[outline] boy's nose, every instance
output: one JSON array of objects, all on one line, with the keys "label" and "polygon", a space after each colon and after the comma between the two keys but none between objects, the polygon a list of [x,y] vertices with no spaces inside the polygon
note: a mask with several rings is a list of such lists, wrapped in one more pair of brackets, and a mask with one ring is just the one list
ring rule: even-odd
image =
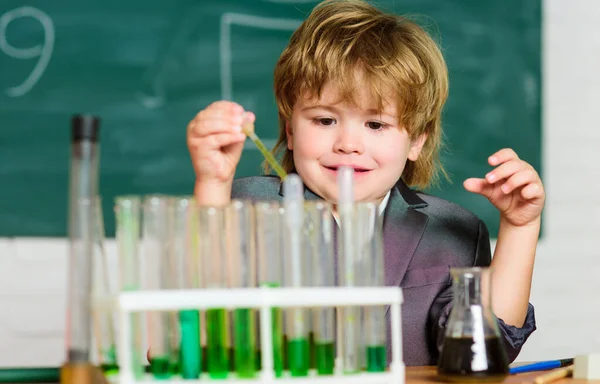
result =
[{"label": "boy's nose", "polygon": [[334,152],[339,153],[346,154],[355,153],[359,154],[363,152],[364,148],[363,141],[358,131],[358,130],[348,127],[339,127],[338,134],[336,142],[334,144]]}]

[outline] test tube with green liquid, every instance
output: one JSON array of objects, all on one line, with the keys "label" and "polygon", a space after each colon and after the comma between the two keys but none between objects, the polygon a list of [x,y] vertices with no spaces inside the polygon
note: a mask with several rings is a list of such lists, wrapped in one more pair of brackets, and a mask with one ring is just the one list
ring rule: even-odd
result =
[{"label": "test tube with green liquid", "polygon": [[[359,228],[357,232],[359,247],[359,268],[357,268],[358,277],[364,286],[380,287],[385,285],[383,251],[382,218],[375,203],[364,203],[356,204],[357,224]],[[363,333],[365,348],[366,371],[371,372],[384,372],[387,364],[385,311],[384,306],[366,306],[364,310],[364,329]]]},{"label": "test tube with green liquid", "polygon": [[[323,201],[311,201],[305,203],[306,215],[305,221],[306,235],[305,239],[306,243],[305,248],[311,261],[311,269],[312,285],[319,287],[335,287],[335,278],[333,258],[334,254],[332,212],[331,204]],[[334,309],[330,306],[312,309],[316,367],[318,375],[332,375],[334,370],[335,352]]]},{"label": "test tube with green liquid", "polygon": [[[254,208],[251,201],[233,200],[226,208],[226,217],[227,251],[230,268],[230,283],[232,288],[256,288],[256,260],[255,251]],[[238,378],[254,378],[256,374],[256,310],[252,308],[236,308],[233,313],[234,332],[233,336],[234,366]]]},{"label": "test tube with green liquid", "polygon": [[[280,204],[276,201],[263,201],[255,203],[256,237],[256,244],[258,263],[258,277],[260,285],[274,288],[283,286],[283,273],[282,258],[283,250],[282,237]],[[283,333],[282,322],[283,320],[281,308],[273,307],[271,309],[273,356],[273,368],[276,377],[281,377],[283,372]]]},{"label": "test tube with green liquid", "polygon": [[[114,203],[114,207],[116,226],[116,238],[118,253],[118,262],[120,274],[120,291],[132,291],[139,290],[141,285],[140,278],[141,267],[139,246],[140,234],[141,199],[137,196],[116,196]],[[131,339],[130,344],[121,348],[130,348],[131,352],[134,375],[136,379],[140,379],[144,374],[143,356],[145,356],[143,349],[142,319],[141,314],[136,312],[130,315],[132,341]]]},{"label": "test tube with green liquid", "polygon": [[[143,227],[143,290],[162,290],[172,288],[172,269],[169,265],[168,238],[170,225],[169,221],[168,204],[169,199],[167,196],[151,195],[144,198]],[[157,379],[165,379],[172,376],[174,368],[173,356],[177,353],[173,349],[173,325],[169,312],[152,311],[147,313],[147,322],[151,355],[150,365],[153,376]]]},{"label": "test tube with green liquid", "polygon": [[[93,271],[92,294],[96,299],[107,299],[116,294],[116,291],[110,278],[109,267],[104,245],[105,241],[105,233],[101,199],[98,195],[94,200],[95,221],[94,226],[94,236]],[[96,346],[98,362],[105,375],[113,375],[118,373],[115,332],[116,326],[115,312],[106,310],[105,308],[93,308],[92,313],[93,329]]]},{"label": "test tube with green liquid", "polygon": [[[303,183],[298,175],[291,174],[283,181],[285,214],[284,218],[284,255],[285,285],[291,287],[303,287],[309,285],[308,278],[310,271],[308,270],[309,260],[304,256],[302,244],[304,212]],[[288,367],[292,376],[307,376],[310,364],[308,335],[309,331],[307,308],[291,308],[287,310],[285,319],[286,323]]]},{"label": "test tube with green liquid", "polygon": [[[170,202],[171,206],[172,223],[170,240],[172,261],[175,268],[175,281],[177,289],[193,289],[199,287],[198,275],[199,271],[198,246],[198,214],[193,197],[173,197]],[[200,375],[202,358],[200,344],[200,324],[199,311],[194,308],[180,310],[178,316],[179,336],[179,367],[182,378],[187,379],[197,379]]]},{"label": "test tube with green liquid", "polygon": [[[228,267],[226,258],[225,235],[225,216],[223,207],[199,207],[200,253],[205,285],[209,289],[219,289],[227,287]],[[207,370],[212,379],[222,379],[227,377],[229,372],[229,350],[230,344],[228,314],[226,308],[212,308],[205,311],[206,335],[206,347]]]},{"label": "test tube with green liquid", "polygon": [[[354,198],[354,168],[343,166],[338,169],[338,184],[339,192],[338,211],[340,222],[340,235],[338,239],[338,273],[340,286],[352,287],[360,285],[357,274],[358,253],[357,248],[357,229],[355,217]],[[360,336],[360,308],[354,307],[344,307],[339,310],[338,326],[342,337],[339,341],[342,369],[344,373],[352,374],[361,371]]]}]

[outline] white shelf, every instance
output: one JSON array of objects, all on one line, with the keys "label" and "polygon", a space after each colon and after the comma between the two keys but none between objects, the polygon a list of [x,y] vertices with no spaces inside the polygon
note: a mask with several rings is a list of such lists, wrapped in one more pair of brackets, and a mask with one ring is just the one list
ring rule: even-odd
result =
[{"label": "white shelf", "polygon": [[200,309],[221,308],[231,309],[238,308],[254,308],[258,309],[264,306],[275,306],[283,308],[308,306],[312,307],[331,306],[361,306],[401,304],[403,299],[401,290],[393,288],[379,287],[351,288],[271,288],[228,289],[139,291],[121,293],[118,300],[120,308],[131,312],[151,310],[158,311],[170,311],[188,308]]}]

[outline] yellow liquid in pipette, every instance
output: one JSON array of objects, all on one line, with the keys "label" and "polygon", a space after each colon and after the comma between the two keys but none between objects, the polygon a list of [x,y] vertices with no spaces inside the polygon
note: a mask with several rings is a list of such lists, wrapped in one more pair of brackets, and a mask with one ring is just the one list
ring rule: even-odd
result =
[{"label": "yellow liquid in pipette", "polygon": [[280,178],[283,181],[287,176],[287,174],[269,150],[265,146],[262,141],[258,138],[254,131],[254,127],[253,124],[247,124],[242,127],[243,133],[247,135],[253,142],[264,157],[267,162]]}]

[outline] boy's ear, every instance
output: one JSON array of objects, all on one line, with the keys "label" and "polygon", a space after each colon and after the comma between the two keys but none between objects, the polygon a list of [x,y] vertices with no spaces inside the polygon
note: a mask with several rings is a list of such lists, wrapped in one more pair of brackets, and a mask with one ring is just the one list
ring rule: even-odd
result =
[{"label": "boy's ear", "polygon": [[292,130],[291,126],[289,121],[286,121],[285,126],[287,141],[287,146],[288,150],[293,150]]},{"label": "boy's ear", "polygon": [[411,143],[408,155],[408,159],[414,162],[415,161],[417,160],[426,141],[428,136],[427,133],[423,133],[423,134],[412,140]]}]

